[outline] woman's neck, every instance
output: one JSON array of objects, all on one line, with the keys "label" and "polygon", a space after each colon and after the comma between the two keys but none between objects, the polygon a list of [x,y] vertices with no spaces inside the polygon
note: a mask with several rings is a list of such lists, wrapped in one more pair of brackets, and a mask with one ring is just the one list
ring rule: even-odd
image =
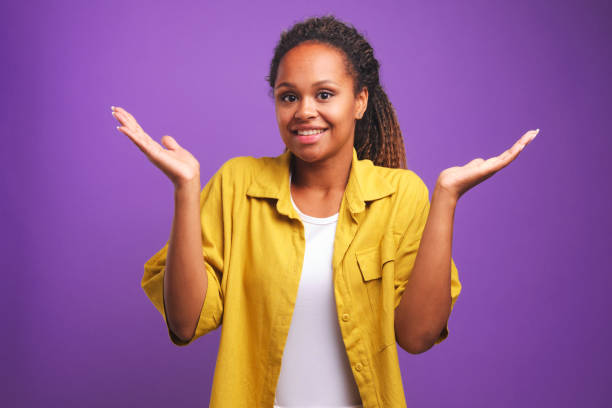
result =
[{"label": "woman's neck", "polygon": [[350,150],[351,155],[345,158],[337,157],[325,161],[313,163],[305,162],[292,154],[291,163],[291,168],[292,176],[291,183],[296,188],[304,190],[327,192],[335,190],[340,190],[344,191],[348,182],[352,161],[352,150]]}]

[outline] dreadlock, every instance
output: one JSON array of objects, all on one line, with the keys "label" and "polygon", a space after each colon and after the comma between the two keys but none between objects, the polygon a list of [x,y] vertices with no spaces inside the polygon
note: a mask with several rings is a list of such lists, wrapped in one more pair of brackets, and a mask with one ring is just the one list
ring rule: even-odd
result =
[{"label": "dreadlock", "polygon": [[282,58],[289,50],[306,41],[315,41],[333,46],[344,54],[347,70],[353,78],[355,97],[364,86],[368,89],[368,104],[363,117],[356,122],[355,131],[354,146],[359,159],[369,159],[376,165],[393,168],[406,168],[406,155],[402,136],[395,111],[381,85],[379,79],[379,62],[374,56],[373,49],[363,36],[351,25],[341,22],[332,15],[320,17],[312,17],[296,24],[288,30],[284,30],[278,43],[275,48],[269,74],[266,78],[273,91],[279,65]]}]

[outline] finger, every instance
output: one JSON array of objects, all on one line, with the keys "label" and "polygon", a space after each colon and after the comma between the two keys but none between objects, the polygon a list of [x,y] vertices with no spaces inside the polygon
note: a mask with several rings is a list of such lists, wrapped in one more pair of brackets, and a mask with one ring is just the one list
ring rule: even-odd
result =
[{"label": "finger", "polygon": [[170,150],[176,150],[180,148],[181,147],[176,140],[172,137],[168,135],[166,135],[162,137],[161,141],[164,146]]},{"label": "finger", "polygon": [[128,127],[119,127],[120,131],[128,136],[137,146],[140,150],[144,153],[153,161],[157,160],[164,153],[165,149],[149,136],[149,135],[142,131],[135,131]]},{"label": "finger", "polygon": [[529,142],[533,140],[539,131],[539,128],[525,133],[514,145],[497,156],[492,157],[486,160],[479,158],[474,159],[467,164],[466,167],[471,168],[476,168],[484,174],[488,174],[487,178],[490,177],[513,161],[517,157],[519,153]]},{"label": "finger", "polygon": [[483,169],[487,172],[496,172],[503,168],[509,164],[511,160],[508,160],[508,158],[502,158],[501,156],[498,156],[487,159],[482,165]]},{"label": "finger", "polygon": [[497,156],[492,157],[482,162],[481,165],[485,172],[489,172],[491,171],[496,172],[505,167],[518,155],[518,151],[515,145],[510,148],[506,150],[501,154]]},{"label": "finger", "polygon": [[135,135],[141,133],[145,133],[143,129],[139,126],[135,126],[132,122],[127,120],[124,114],[120,112],[115,112],[114,115],[119,122],[120,122],[121,126],[131,131],[131,133]]},{"label": "finger", "polygon": [[122,133],[129,137],[132,141],[139,149],[145,153],[147,153],[145,146],[145,142],[144,139],[140,133],[141,132],[136,132],[132,129],[127,126],[118,126],[117,129]]},{"label": "finger", "polygon": [[115,107],[114,110],[119,113],[120,116],[129,124],[136,128],[140,127],[140,126],[134,117],[129,112],[124,109],[120,107]]},{"label": "finger", "polygon": [[531,130],[527,132],[512,146],[497,157],[500,162],[503,163],[503,167],[508,164],[515,159],[518,154],[523,150],[525,146],[533,140],[540,130],[538,129],[534,130]]},{"label": "finger", "polygon": [[142,129],[139,125],[129,118],[129,116],[127,115],[122,111],[117,110],[113,112],[113,116],[120,122],[122,126],[125,126],[132,129],[134,131],[142,130]]},{"label": "finger", "polygon": [[539,132],[539,129],[534,129],[536,130],[531,130],[525,133],[515,144],[516,148],[520,151],[530,142],[532,141]]},{"label": "finger", "polygon": [[124,114],[119,111],[116,111],[112,112],[113,117],[123,126],[127,126],[129,125]]},{"label": "finger", "polygon": [[466,164],[465,167],[471,168],[472,167],[476,167],[480,165],[480,164],[484,162],[484,159],[480,158],[476,158]]},{"label": "finger", "polygon": [[525,146],[518,142],[510,148],[506,150],[501,154],[497,156],[487,159],[483,164],[487,170],[498,171],[505,167],[513,161],[524,147]]}]

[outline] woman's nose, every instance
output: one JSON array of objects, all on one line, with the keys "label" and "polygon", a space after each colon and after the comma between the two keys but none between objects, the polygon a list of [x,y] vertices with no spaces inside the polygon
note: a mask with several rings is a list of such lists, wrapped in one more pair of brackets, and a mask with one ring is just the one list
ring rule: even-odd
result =
[{"label": "woman's nose", "polygon": [[297,109],[294,116],[298,119],[302,119],[302,120],[311,118],[316,116],[316,107],[314,102],[309,98],[303,98],[298,104]]}]

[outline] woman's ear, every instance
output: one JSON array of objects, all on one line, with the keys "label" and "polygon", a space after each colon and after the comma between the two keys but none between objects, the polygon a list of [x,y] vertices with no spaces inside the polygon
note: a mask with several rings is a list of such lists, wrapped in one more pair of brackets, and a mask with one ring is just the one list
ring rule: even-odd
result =
[{"label": "woman's ear", "polygon": [[358,93],[356,98],[357,102],[356,107],[357,107],[355,115],[356,119],[362,119],[363,115],[364,115],[367,108],[368,98],[368,91],[367,87],[364,86],[360,92]]}]

